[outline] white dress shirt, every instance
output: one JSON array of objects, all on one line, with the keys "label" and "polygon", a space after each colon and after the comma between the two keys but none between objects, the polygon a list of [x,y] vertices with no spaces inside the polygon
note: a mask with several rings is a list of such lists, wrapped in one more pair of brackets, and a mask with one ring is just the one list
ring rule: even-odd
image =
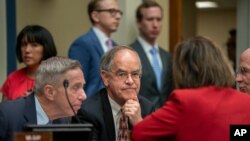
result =
[{"label": "white dress shirt", "polygon": [[95,27],[93,27],[93,30],[101,44],[102,48],[104,52],[104,53],[108,51],[109,49],[108,44],[107,46],[106,42],[109,38],[99,29]]},{"label": "white dress shirt", "polygon": [[[152,67],[153,65],[153,61],[152,56],[150,52],[151,48],[152,50],[152,46],[141,37],[137,37],[137,38],[139,42],[142,46],[143,49],[146,54],[146,55],[148,58],[151,64]],[[160,67],[162,68],[162,61],[160,57],[159,51],[159,47],[158,44],[155,44],[153,47],[155,47],[157,49],[158,53],[157,54],[157,58],[159,62]]]},{"label": "white dress shirt", "polygon": [[48,124],[49,120],[48,116],[46,114],[42,108],[36,96],[34,96],[35,98],[35,104],[36,110],[37,124],[39,125],[43,125]]},{"label": "white dress shirt", "polygon": [[111,104],[112,111],[114,122],[115,127],[116,139],[118,138],[119,123],[119,120],[122,115],[121,112],[121,106],[116,102],[109,96],[108,96],[110,104]]}]

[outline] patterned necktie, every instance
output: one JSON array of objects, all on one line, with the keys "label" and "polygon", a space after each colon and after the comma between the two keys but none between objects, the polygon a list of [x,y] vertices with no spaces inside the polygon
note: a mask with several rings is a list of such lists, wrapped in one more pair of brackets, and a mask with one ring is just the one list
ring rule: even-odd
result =
[{"label": "patterned necktie", "polygon": [[122,114],[121,118],[120,116],[119,124],[118,137],[118,141],[127,141],[128,139],[128,118],[126,116]]},{"label": "patterned necktie", "polygon": [[112,49],[113,48],[113,44],[111,39],[109,38],[106,42],[107,47],[108,45],[108,50]]},{"label": "patterned necktie", "polygon": [[152,64],[153,62],[152,66],[156,77],[157,83],[157,87],[160,92],[161,88],[161,82],[162,70],[160,66],[160,63],[157,57],[157,53],[158,53],[156,48],[154,46],[150,51],[150,52],[152,56],[152,62],[153,60]]}]

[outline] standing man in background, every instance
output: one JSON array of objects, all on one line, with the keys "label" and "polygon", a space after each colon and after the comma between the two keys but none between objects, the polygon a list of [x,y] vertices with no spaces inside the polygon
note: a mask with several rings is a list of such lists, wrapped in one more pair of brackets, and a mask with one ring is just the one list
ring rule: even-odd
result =
[{"label": "standing man in background", "polygon": [[83,67],[84,72],[84,76],[86,80],[86,84],[84,88],[85,91],[88,97],[96,93],[100,89],[104,87],[100,74],[100,67],[99,62],[102,55],[110,49],[116,45],[114,41],[111,40],[111,34],[117,30],[119,25],[120,19],[123,13],[120,11],[119,6],[117,0],[91,0],[88,6],[88,12],[89,18],[93,26],[86,34],[82,35],[75,40],[70,47],[68,54],[69,58],[75,59],[79,61]]},{"label": "standing man in background", "polygon": [[163,11],[162,7],[154,1],[145,1],[137,8],[136,13],[136,17],[137,25],[139,32],[139,36],[130,46],[135,49],[138,53],[141,60],[142,66],[142,72],[141,85],[140,94],[148,99],[155,104],[156,108],[160,107],[164,104],[167,99],[173,88],[172,75],[172,61],[171,54],[160,48],[156,42],[157,38],[160,33],[161,27],[162,25]]}]

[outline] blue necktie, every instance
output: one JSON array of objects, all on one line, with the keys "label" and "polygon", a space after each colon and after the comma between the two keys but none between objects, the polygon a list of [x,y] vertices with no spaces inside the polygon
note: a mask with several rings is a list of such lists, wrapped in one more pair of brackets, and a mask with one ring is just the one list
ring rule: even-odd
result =
[{"label": "blue necktie", "polygon": [[161,80],[162,70],[160,66],[160,63],[157,57],[157,53],[158,53],[156,48],[154,46],[150,51],[150,52],[152,56],[152,62],[153,60],[152,64],[153,62],[152,66],[156,77],[157,83],[157,87],[160,92],[161,88]]}]

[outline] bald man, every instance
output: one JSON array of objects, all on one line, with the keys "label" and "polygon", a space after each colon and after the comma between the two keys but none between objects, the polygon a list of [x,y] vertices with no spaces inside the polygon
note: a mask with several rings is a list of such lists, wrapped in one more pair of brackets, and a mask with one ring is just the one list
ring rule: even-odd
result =
[{"label": "bald man", "polygon": [[239,88],[240,91],[246,93],[250,94],[250,48],[247,49],[241,54],[240,59],[239,65],[237,73],[236,80],[238,84]]}]

